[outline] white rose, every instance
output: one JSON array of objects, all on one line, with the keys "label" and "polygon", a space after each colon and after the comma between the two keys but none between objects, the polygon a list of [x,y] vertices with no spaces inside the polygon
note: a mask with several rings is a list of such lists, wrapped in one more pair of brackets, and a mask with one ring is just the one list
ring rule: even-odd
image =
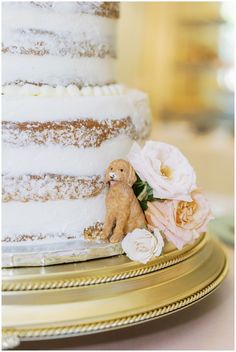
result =
[{"label": "white rose", "polygon": [[123,249],[126,254],[131,260],[140,262],[146,264],[154,256],[158,256],[161,254],[164,243],[163,239],[161,235],[158,230],[155,230],[154,235],[146,229],[136,229],[132,232],[127,234],[123,240],[121,244]]},{"label": "white rose", "polygon": [[153,190],[153,195],[155,198],[191,201],[190,193],[196,188],[196,176],[192,167],[182,153],[174,146],[161,142],[147,141],[143,149],[136,143],[133,144],[128,155],[128,159],[141,179],[147,182]]}]

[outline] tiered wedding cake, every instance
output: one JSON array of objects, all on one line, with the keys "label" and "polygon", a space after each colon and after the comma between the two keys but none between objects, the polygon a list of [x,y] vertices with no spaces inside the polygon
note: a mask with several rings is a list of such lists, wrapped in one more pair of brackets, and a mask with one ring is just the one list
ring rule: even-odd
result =
[{"label": "tiered wedding cake", "polygon": [[121,251],[120,245],[105,244],[98,241],[85,241],[84,236],[96,234],[101,230],[105,212],[104,195],[104,172],[110,161],[119,158],[125,158],[134,140],[144,138],[149,134],[150,114],[147,96],[141,92],[127,89],[116,83],[113,70],[116,57],[115,38],[116,26],[119,15],[118,3],[100,2],[10,2],[3,4],[3,37],[2,58],[3,66],[2,84],[3,120],[2,124],[3,140],[3,208],[3,228],[2,233],[4,266],[29,265],[40,265],[64,261],[83,260],[116,254]]}]

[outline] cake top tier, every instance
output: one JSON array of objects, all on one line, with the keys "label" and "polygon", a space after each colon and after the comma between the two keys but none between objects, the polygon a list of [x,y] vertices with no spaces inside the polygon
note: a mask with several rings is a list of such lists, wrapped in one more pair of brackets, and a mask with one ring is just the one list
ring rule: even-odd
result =
[{"label": "cake top tier", "polygon": [[85,86],[98,86],[114,82],[114,63],[116,56],[116,25],[119,14],[119,4],[110,2],[4,2],[3,7],[2,25],[3,31],[2,57],[3,61],[3,85],[15,84],[20,85],[27,83],[53,86],[74,84],[80,87]]}]

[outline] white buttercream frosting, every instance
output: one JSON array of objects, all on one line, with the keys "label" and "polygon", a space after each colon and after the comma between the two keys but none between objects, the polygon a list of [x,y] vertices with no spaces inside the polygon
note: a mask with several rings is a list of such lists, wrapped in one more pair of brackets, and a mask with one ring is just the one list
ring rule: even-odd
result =
[{"label": "white buttercream frosting", "polygon": [[125,94],[126,90],[124,86],[120,84],[114,84],[106,85],[102,86],[86,87],[79,88],[75,85],[70,84],[70,85],[66,87],[61,85],[54,87],[47,85],[38,86],[33,84],[24,84],[23,86],[15,85],[7,85],[2,87],[2,95],[7,96],[37,96],[58,97],[69,96],[73,97],[86,96],[107,96],[120,95]]},{"label": "white buttercream frosting", "polygon": [[2,233],[6,236],[13,237],[19,234],[45,234],[62,233],[73,234],[80,236],[84,229],[85,228],[94,225],[97,221],[104,222],[105,206],[105,194],[103,193],[95,197],[86,199],[39,202],[28,202],[24,203],[14,201],[2,204],[2,214],[3,218],[2,227]]},{"label": "white buttercream frosting", "polygon": [[16,82],[28,82],[53,85],[63,85],[67,86],[73,82],[80,86],[95,85],[102,85],[114,82],[114,67],[115,59],[112,58],[86,57],[73,58],[65,56],[54,56],[50,55],[44,56],[24,55],[7,53],[2,55],[2,81],[3,85]]},{"label": "white buttercream frosting", "polygon": [[124,158],[127,154],[133,142],[128,136],[122,135],[107,141],[103,142],[101,146],[96,148],[79,148],[70,146],[66,147],[57,145],[45,146],[38,146],[16,147],[3,146],[2,168],[3,174],[15,175],[30,174],[34,175],[47,173],[51,173],[67,175],[75,175],[84,176],[103,175],[105,170],[110,162],[115,159]]}]

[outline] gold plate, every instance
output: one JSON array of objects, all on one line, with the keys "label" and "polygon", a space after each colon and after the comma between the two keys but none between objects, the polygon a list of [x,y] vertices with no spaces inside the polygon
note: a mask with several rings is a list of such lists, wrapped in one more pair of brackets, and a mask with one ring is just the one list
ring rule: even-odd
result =
[{"label": "gold plate", "polygon": [[204,235],[193,245],[185,247],[182,251],[170,250],[165,254],[145,265],[129,261],[127,257],[123,255],[111,258],[95,260],[85,263],[79,263],[40,268],[3,269],[3,307],[2,311],[3,323],[3,335],[6,347],[21,340],[30,340],[54,338],[82,335],[124,327],[143,322],[169,314],[188,306],[199,300],[214,290],[223,280],[227,272],[227,258],[220,244],[206,235]]}]

